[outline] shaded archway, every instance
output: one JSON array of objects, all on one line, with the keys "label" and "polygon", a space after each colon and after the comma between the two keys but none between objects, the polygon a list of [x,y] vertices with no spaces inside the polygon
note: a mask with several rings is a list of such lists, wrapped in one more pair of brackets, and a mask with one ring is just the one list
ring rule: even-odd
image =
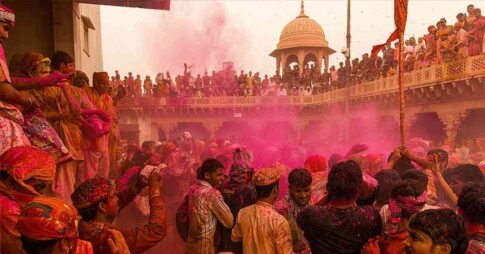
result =
[{"label": "shaded archway", "polygon": [[289,55],[286,59],[285,68],[288,69],[293,70],[295,66],[298,66],[299,62],[298,57],[296,55],[292,54],[293,55]]},{"label": "shaded archway", "polygon": [[469,139],[475,139],[479,137],[485,137],[485,130],[484,126],[485,122],[485,109],[471,109],[466,117],[460,125],[458,131],[456,138],[457,143],[459,144]]},{"label": "shaded archway", "polygon": [[309,68],[313,66],[314,67],[316,67],[319,61],[315,54],[311,53],[310,53],[306,55],[304,59],[304,66],[306,67],[308,66]]},{"label": "shaded archway", "polygon": [[442,142],[446,136],[446,132],[444,130],[445,126],[439,118],[436,112],[429,112],[425,113],[419,113],[415,115],[416,119],[409,131],[409,138],[422,138],[426,140],[432,141],[434,144],[438,144]]},{"label": "shaded archway", "polygon": [[251,134],[249,125],[245,122],[223,122],[222,126],[216,131],[216,137],[230,140],[233,142],[239,142],[243,140],[246,140]]}]

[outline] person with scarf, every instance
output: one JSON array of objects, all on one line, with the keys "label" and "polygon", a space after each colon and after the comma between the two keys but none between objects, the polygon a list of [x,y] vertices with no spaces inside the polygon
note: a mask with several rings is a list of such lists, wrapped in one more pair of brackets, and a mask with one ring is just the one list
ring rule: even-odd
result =
[{"label": "person with scarf", "polygon": [[[255,204],[257,201],[256,189],[250,183],[253,170],[251,166],[252,158],[252,154],[246,147],[237,147],[233,153],[233,163],[230,169],[229,177],[229,181],[223,184],[221,191],[224,201],[229,207],[234,218],[236,218],[240,210],[245,207]],[[235,254],[242,254],[242,244],[233,242],[231,239],[231,234],[232,228],[225,228],[220,225],[218,226],[221,231],[221,238],[220,245],[218,248],[219,252],[225,251],[234,253]]]},{"label": "person with scarf", "polygon": [[149,190],[150,215],[146,224],[136,227],[124,229],[118,229],[112,224],[122,209],[135,198],[134,197],[146,186],[145,176],[138,176],[137,183],[132,185],[124,191],[118,192],[108,179],[101,177],[97,177],[90,179],[79,185],[71,196],[74,206],[82,217],[82,219],[79,224],[79,235],[80,239],[92,242],[94,254],[117,253],[116,247],[111,244],[117,237],[111,233],[113,229],[121,232],[128,246],[131,253],[142,253],[159,243],[166,235],[167,230],[166,225],[167,222],[164,203],[160,193],[161,179],[159,172],[152,172],[148,180]]},{"label": "person with scarf", "polygon": [[[47,253],[56,254],[92,254],[93,252],[91,243],[84,241],[78,239],[78,219],[77,211],[70,205],[59,199],[48,197],[37,197],[23,208],[19,217],[16,228],[19,232],[23,250],[28,254],[43,254]],[[118,245],[120,249],[123,244],[118,241]],[[122,252],[118,252],[121,254],[128,254]]]},{"label": "person with scarf", "polygon": [[427,194],[425,191],[425,185],[422,184],[415,180],[406,179],[399,182],[394,186],[391,192],[391,197],[388,202],[389,204],[390,217],[388,222],[392,225],[385,232],[384,238],[370,239],[363,249],[363,254],[371,254],[376,253],[376,249],[380,249],[377,253],[392,254],[405,253],[405,247],[404,242],[409,236],[409,221],[411,216],[423,210],[426,205],[427,198]]},{"label": "person with scarf", "polygon": [[[32,100],[37,102],[42,110],[46,118],[58,134],[70,155],[72,156],[72,160],[65,160],[57,164],[55,181],[52,187],[53,195],[69,203],[71,202],[69,196],[74,191],[75,181],[75,173],[82,158],[77,151],[76,146],[77,142],[75,132],[70,123],[81,116],[81,112],[72,106],[64,93],[62,88],[54,86],[25,91],[25,95]],[[44,77],[51,72],[51,62],[49,58],[45,57],[41,54],[33,52],[28,52],[22,58],[19,66],[20,71],[25,77],[34,78]]]},{"label": "person with scarf", "polygon": [[325,197],[326,193],[326,187],[328,172],[326,172],[327,166],[327,162],[326,158],[320,155],[314,155],[307,158],[304,163],[304,167],[311,175],[312,179],[312,202],[315,203],[319,201]]},{"label": "person with scarf", "polygon": [[20,211],[27,203],[37,197],[45,195],[47,187],[52,181],[54,177],[56,168],[55,160],[46,152],[31,146],[20,146],[9,149],[0,156],[0,235],[1,253],[6,254],[16,254],[21,252],[20,234],[15,227],[17,223]]},{"label": "person with scarf", "polygon": [[53,84],[66,77],[54,77],[50,76],[42,79],[11,79],[2,43],[9,38],[9,31],[15,26],[15,15],[13,11],[5,6],[0,4],[0,155],[7,150],[14,147],[31,144],[21,127],[25,121],[22,113],[33,112],[37,111],[39,107],[38,103],[21,94],[19,90],[31,89]]}]

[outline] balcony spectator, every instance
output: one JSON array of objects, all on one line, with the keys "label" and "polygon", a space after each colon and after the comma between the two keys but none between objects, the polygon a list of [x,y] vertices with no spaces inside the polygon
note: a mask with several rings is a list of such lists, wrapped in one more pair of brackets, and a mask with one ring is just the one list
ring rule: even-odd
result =
[{"label": "balcony spectator", "polygon": [[463,23],[459,22],[455,22],[455,28],[457,40],[457,46],[456,44],[457,52],[457,58],[459,59],[463,59],[467,57],[468,57],[469,45],[470,34],[463,28]]},{"label": "balcony spectator", "polygon": [[134,85],[135,89],[134,94],[135,97],[141,97],[142,93],[142,85],[141,76],[139,75],[137,75],[135,80],[134,81]]},{"label": "balcony spectator", "polygon": [[145,96],[151,96],[152,94],[153,84],[151,79],[150,76],[146,76],[145,80],[144,81],[143,87],[145,92]]},{"label": "balcony spectator", "polygon": [[466,23],[466,27],[465,27],[467,31],[470,31],[472,28],[473,21],[475,20],[475,9],[474,5],[471,4],[467,6],[467,14],[468,14],[465,19]]},{"label": "balcony spectator", "polygon": [[129,72],[128,75],[128,77],[125,76],[125,80],[127,88],[128,96],[129,97],[133,97],[135,93],[135,86],[134,79],[131,72]]},{"label": "balcony spectator", "polygon": [[469,51],[469,55],[472,56],[478,55],[484,52],[483,45],[484,45],[483,41],[485,32],[485,18],[481,14],[481,10],[477,7],[474,11],[475,17],[472,24],[472,28],[469,32],[470,35],[473,36],[470,44]]}]

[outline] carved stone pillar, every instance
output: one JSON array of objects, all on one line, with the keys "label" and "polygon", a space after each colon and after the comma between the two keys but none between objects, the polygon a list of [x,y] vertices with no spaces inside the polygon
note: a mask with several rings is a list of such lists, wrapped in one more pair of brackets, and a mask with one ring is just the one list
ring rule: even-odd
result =
[{"label": "carved stone pillar", "polygon": [[455,143],[455,140],[459,127],[468,113],[467,111],[445,111],[443,112],[437,112],[439,118],[442,122],[445,125],[444,130],[446,133],[447,138],[450,143],[453,144]]},{"label": "carved stone pillar", "polygon": [[280,56],[276,58],[276,74],[279,75],[280,75],[281,67],[281,60]]}]

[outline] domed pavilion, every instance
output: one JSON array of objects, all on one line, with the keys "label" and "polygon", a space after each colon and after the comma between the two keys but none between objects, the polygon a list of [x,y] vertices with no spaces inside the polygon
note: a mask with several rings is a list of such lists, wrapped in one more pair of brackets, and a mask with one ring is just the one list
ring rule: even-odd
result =
[{"label": "domed pavilion", "polygon": [[328,46],[328,42],[325,37],[325,34],[321,26],[314,20],[308,17],[304,11],[304,2],[302,1],[300,15],[286,25],[280,35],[280,39],[276,49],[269,55],[276,58],[276,73],[281,74],[281,68],[290,68],[290,65],[298,64],[300,75],[303,71],[305,66],[310,62],[316,63],[321,69],[322,65],[322,58],[324,61],[325,69],[328,70],[329,56],[330,55],[336,52]]}]

